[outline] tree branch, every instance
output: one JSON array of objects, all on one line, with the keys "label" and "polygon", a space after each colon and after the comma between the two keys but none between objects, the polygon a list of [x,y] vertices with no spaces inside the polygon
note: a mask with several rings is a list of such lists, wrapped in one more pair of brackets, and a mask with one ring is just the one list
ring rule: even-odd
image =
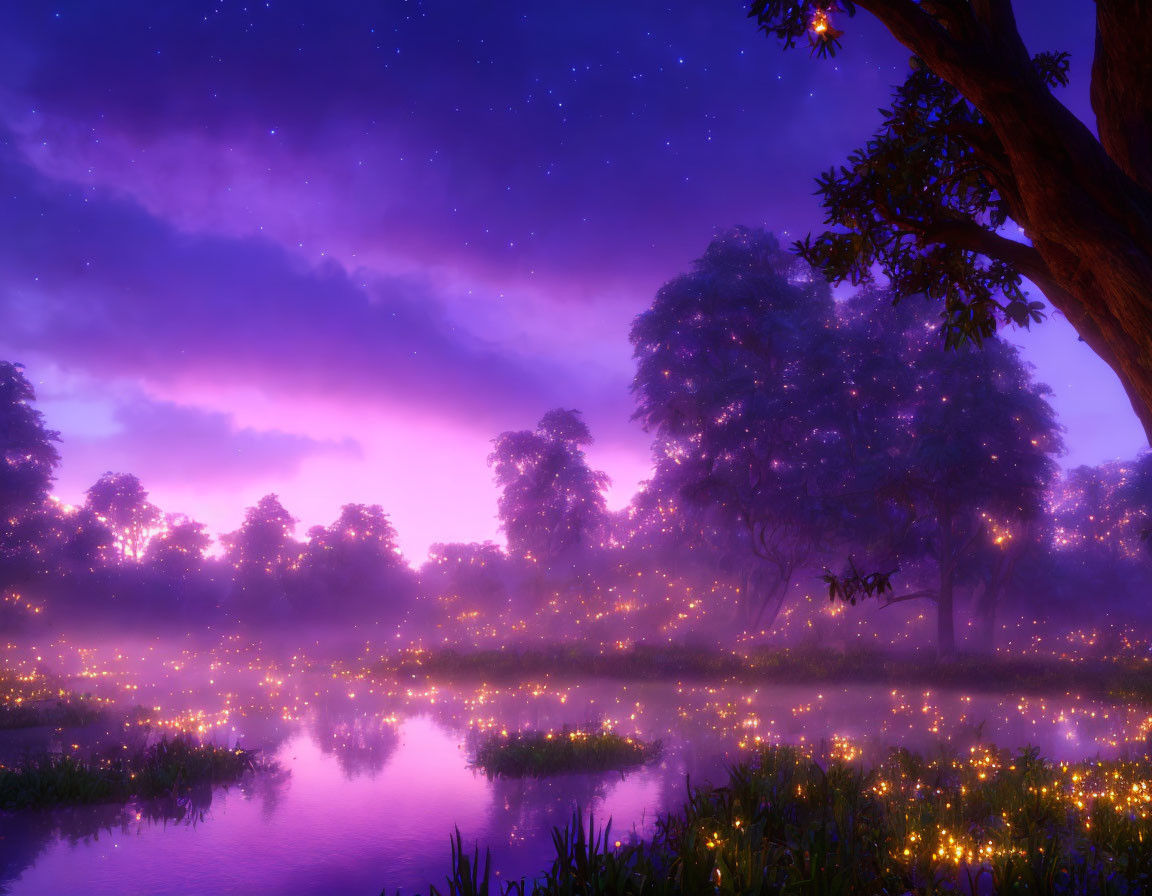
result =
[{"label": "tree branch", "polygon": [[1003,31],[1009,29],[1016,31],[1016,24],[1014,14],[1010,0],[970,0],[970,6],[977,21],[987,29],[991,31]]},{"label": "tree branch", "polygon": [[938,592],[933,589],[924,589],[885,599],[880,608],[885,608],[891,605],[902,602],[914,600],[925,599],[930,600],[934,602],[938,600]]},{"label": "tree branch", "polygon": [[876,16],[888,29],[898,41],[915,54],[929,60],[929,67],[935,70],[938,63],[943,62],[953,69],[960,69],[969,61],[962,47],[937,20],[928,14],[911,0],[856,0],[857,5]]}]

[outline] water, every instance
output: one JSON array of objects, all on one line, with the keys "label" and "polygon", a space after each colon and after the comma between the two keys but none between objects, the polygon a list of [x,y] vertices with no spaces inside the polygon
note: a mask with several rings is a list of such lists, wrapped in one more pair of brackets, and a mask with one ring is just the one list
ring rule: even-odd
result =
[{"label": "water", "polygon": [[[230,789],[202,790],[179,802],[93,807],[0,817],[0,889],[11,894],[284,894],[288,896],[426,892],[428,882],[443,884],[452,829],[492,850],[494,866],[504,878],[536,874],[546,859],[550,826],[566,821],[577,804],[613,821],[613,840],[650,832],[657,814],[682,802],[686,778],[721,780],[724,764],[748,754],[760,743],[806,743],[852,757],[896,742],[928,751],[945,742],[960,751],[979,741],[1014,747],[1032,743],[1057,760],[1120,755],[1145,744],[1152,725],[1147,709],[1061,695],[1039,698],[877,687],[774,687],[761,684],[643,683],[605,680],[537,681],[514,685],[470,683],[443,685],[278,671],[252,666],[237,664],[230,674],[214,666],[211,681],[178,668],[166,681],[197,681],[179,691],[159,676],[152,693],[142,695],[219,741],[262,748],[279,762],[281,771],[256,777]],[[627,774],[570,775],[544,780],[491,780],[469,767],[470,748],[483,732],[578,725],[592,722],[665,744],[660,762]],[[65,750],[74,738],[124,737],[124,730],[4,732],[7,750],[24,749],[34,739]],[[111,675],[112,687],[133,687]]]}]

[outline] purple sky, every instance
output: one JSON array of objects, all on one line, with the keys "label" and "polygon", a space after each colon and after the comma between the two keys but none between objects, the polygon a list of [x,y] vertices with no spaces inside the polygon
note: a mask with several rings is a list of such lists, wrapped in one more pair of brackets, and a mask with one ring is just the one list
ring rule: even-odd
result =
[{"label": "purple sky", "polygon": [[[50,422],[64,437],[58,492],[72,501],[104,470],[136,472],[164,509],[189,512],[220,532],[236,526],[246,505],[274,490],[306,525],[330,521],[347,500],[381,503],[393,517],[409,557],[419,562],[430,541],[495,538],[495,495],[486,461],[490,438],[504,429],[530,427],[551,406],[582,408],[598,440],[590,457],[614,478],[611,505],[622,506],[648,471],[648,438],[631,422],[629,324],[661,283],[687,267],[716,231],[742,222],[797,236],[821,224],[812,179],[872,133],[891,85],[902,80],[908,55],[864,15],[843,23],[847,49],[833,61],[816,61],[803,49],[787,53],[757,33],[738,2],[432,3],[9,3],[0,15],[0,355],[26,363]],[[1145,441],[1112,373],[1057,319],[1018,339],[1055,395],[1070,445],[1067,465],[1133,455]],[[1018,2],[1032,48],[1072,50],[1074,82],[1064,98],[1085,117],[1093,3]]]}]

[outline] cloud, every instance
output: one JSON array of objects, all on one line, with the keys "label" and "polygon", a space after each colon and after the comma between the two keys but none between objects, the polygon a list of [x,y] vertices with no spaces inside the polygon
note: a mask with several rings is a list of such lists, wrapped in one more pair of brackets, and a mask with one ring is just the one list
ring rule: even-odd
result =
[{"label": "cloud", "polygon": [[210,390],[236,388],[322,399],[331,404],[435,412],[466,421],[491,423],[519,406],[530,416],[547,403],[548,364],[528,368],[454,327],[440,312],[436,293],[418,278],[386,277],[363,271],[351,273],[333,261],[314,268],[267,241],[183,234],[127,202],[105,199],[46,180],[7,154],[0,156],[0,271],[0,309],[7,323],[0,348],[48,355],[64,367],[106,377],[129,378],[153,388]]},{"label": "cloud", "polygon": [[118,430],[108,435],[69,438],[65,431],[62,447],[70,465],[133,472],[152,485],[202,483],[214,489],[273,482],[295,475],[305,459],[320,457],[357,461],[363,454],[360,444],[349,438],[337,441],[315,439],[299,433],[257,430],[238,426],[228,414],[142,398],[118,406],[112,416]]}]

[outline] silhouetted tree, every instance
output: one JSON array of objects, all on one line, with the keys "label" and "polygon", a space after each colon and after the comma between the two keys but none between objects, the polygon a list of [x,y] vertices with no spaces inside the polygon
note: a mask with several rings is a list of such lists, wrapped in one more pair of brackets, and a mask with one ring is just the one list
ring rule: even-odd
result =
[{"label": "silhouetted tree", "polygon": [[134,474],[107,472],[86,491],[87,507],[106,523],[114,534],[121,558],[139,560],[143,554],[149,538],[161,519],[161,511],[148,500],[148,493]]},{"label": "silhouetted tree", "polygon": [[244,521],[237,531],[221,536],[227,562],[232,566],[235,583],[242,609],[251,612],[267,611],[281,616],[286,610],[288,576],[298,564],[302,546],[293,537],[298,520],[289,514],[274,493],[261,498],[256,505],[247,509]]},{"label": "silhouetted tree", "polygon": [[345,504],[339,518],[329,526],[315,526],[309,530],[300,570],[303,587],[302,597],[306,601],[323,598],[317,605],[327,609],[384,610],[387,598],[395,605],[398,595],[382,593],[389,590],[394,591],[400,585],[394,573],[405,567],[396,540],[396,532],[387,515],[379,505]]},{"label": "silhouetted tree", "polygon": [[544,415],[534,431],[511,431],[503,433],[494,440],[494,449],[488,459],[501,493],[498,505],[499,518],[511,552],[548,567],[577,550],[594,544],[606,518],[604,491],[609,482],[606,474],[590,469],[583,449],[593,441],[579,411],[555,408]]},{"label": "silhouetted tree", "polygon": [[1146,451],[1140,454],[1132,465],[1132,472],[1123,489],[1122,500],[1129,512],[1129,522],[1138,532],[1144,546],[1152,557],[1152,451]]},{"label": "silhouetted tree", "polygon": [[59,456],[54,443],[59,441],[59,434],[45,426],[42,413],[33,407],[35,393],[20,364],[0,360],[0,519],[13,520],[22,514],[39,506],[47,497]]},{"label": "silhouetted tree", "polygon": [[[46,500],[59,457],[55,444],[60,436],[45,426],[42,413],[34,407],[35,393],[20,364],[0,361],[0,620],[9,615],[8,624],[23,624],[27,607],[40,606],[29,601],[26,591],[31,584],[53,574],[50,548],[57,508]],[[10,606],[12,614],[2,613]]]},{"label": "silhouetted tree", "polygon": [[[864,295],[848,305],[848,350],[854,423],[852,475],[846,490],[858,497],[850,503],[857,540],[868,548],[875,564],[930,562],[938,574],[935,587],[886,595],[886,603],[927,597],[937,605],[938,647],[945,654],[955,650],[954,591],[966,561],[980,542],[1029,523],[1042,514],[1046,490],[1056,469],[1051,457],[1062,450],[1058,424],[1047,398],[1051,390],[1034,382],[1014,347],[998,339],[988,339],[981,350],[967,344],[945,352],[937,339],[938,322],[909,304],[894,311]],[[877,351],[890,353],[890,359],[876,358]]]},{"label": "silhouetted tree", "polygon": [[[949,334],[976,339],[991,336],[998,315],[1020,322],[1035,318],[1037,310],[1022,298],[1019,279],[1026,276],[1063,312],[1084,340],[1117,372],[1148,435],[1152,437],[1152,105],[1152,4],[1135,0],[1099,0],[1091,93],[1096,133],[1053,96],[1052,87],[1066,82],[1067,54],[1031,55],[1020,36],[1010,0],[917,3],[910,0],[752,0],[751,11],[762,29],[792,45],[806,33],[820,53],[834,52],[842,35],[829,16],[838,9],[870,11],[914,55],[912,72],[877,135],[843,167],[820,180],[829,222],[839,229],[802,245],[801,252],[834,279],[868,280],[876,264],[899,286],[945,298]],[[1009,220],[1021,228],[1031,245],[1004,237],[1002,229]]]},{"label": "silhouetted tree", "polygon": [[841,426],[843,379],[837,352],[834,306],[828,287],[764,231],[738,228],[713,241],[692,271],[661,287],[651,308],[637,318],[630,333],[638,369],[632,387],[639,403],[635,416],[657,436],[657,478],[674,482],[680,494],[694,503],[722,507],[731,523],[743,527],[747,548],[761,561],[756,571],[770,570],[746,621],[754,629],[768,608],[770,626],[796,573],[819,552],[837,519],[826,501],[839,491],[845,455]]},{"label": "silhouetted tree", "polygon": [[509,559],[499,546],[490,541],[481,543],[436,543],[429,548],[428,559],[420,569],[421,581],[437,595],[453,598],[468,597],[476,599],[488,610],[498,606],[507,598],[507,580],[510,570]]},{"label": "silhouetted tree", "polygon": [[1111,462],[1093,466],[1080,466],[1068,472],[1053,490],[1051,517],[1055,552],[1070,582],[1077,582],[1118,597],[1133,594],[1133,580],[1139,566],[1148,559],[1144,539],[1148,509],[1143,486],[1146,472],[1147,454],[1139,461]]},{"label": "silhouetted tree", "polygon": [[144,555],[144,562],[170,576],[186,578],[202,568],[206,551],[210,546],[212,540],[204,524],[177,514],[168,514],[163,527],[150,541]]}]

